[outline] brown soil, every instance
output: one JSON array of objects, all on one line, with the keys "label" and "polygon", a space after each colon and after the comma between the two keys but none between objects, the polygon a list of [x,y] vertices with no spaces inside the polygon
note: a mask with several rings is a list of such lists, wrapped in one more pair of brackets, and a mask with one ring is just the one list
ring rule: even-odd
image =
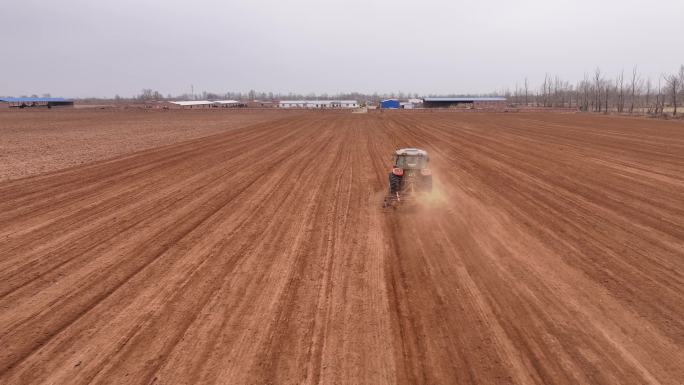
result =
[{"label": "brown soil", "polygon": [[[58,383],[205,384],[281,383],[570,384],[682,384],[684,376],[684,123],[576,115],[528,114],[332,114],[309,113],[257,124],[108,161],[95,162],[53,173],[0,183],[0,384]],[[381,210],[392,148],[409,145],[423,147],[431,152],[436,192],[418,207]]]},{"label": "brown soil", "polygon": [[91,110],[67,109],[38,110],[0,110],[0,181],[19,178],[127,154],[134,152],[228,131],[248,125],[290,115],[283,111],[256,111],[214,110],[210,111],[122,109]]}]

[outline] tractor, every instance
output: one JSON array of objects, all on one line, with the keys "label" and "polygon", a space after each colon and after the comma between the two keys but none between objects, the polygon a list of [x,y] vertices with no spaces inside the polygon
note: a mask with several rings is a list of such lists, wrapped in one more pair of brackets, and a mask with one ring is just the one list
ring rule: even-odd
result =
[{"label": "tractor", "polygon": [[383,207],[389,207],[404,202],[414,202],[420,193],[428,193],[432,191],[432,175],[428,166],[429,158],[427,152],[423,150],[414,148],[403,148],[395,151],[393,158],[393,166],[391,171],[388,176],[389,180],[389,185],[388,194],[383,203]]}]

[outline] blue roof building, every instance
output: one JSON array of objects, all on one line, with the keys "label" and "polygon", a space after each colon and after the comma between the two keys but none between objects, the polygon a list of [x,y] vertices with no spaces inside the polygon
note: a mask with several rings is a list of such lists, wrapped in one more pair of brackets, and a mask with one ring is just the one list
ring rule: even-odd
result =
[{"label": "blue roof building", "polygon": [[383,109],[399,109],[400,107],[400,103],[398,99],[385,99],[387,100],[382,100],[380,103],[380,108]]}]

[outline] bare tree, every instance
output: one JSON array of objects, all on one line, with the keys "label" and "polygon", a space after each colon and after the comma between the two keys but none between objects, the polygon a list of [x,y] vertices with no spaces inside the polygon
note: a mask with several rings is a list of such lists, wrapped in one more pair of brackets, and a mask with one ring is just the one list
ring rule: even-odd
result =
[{"label": "bare tree", "polygon": [[679,76],[679,80],[680,90],[681,94],[682,94],[680,98],[677,99],[681,100],[684,99],[684,65],[681,65],[680,67]]},{"label": "bare tree", "polygon": [[518,104],[520,103],[519,90],[519,86],[517,82],[516,82],[515,86],[514,97],[515,103]]},{"label": "bare tree", "polygon": [[632,114],[634,110],[635,102],[637,87],[641,88],[637,85],[640,83],[640,79],[637,72],[637,67],[635,66],[634,65],[632,73],[631,88],[631,93],[630,106],[629,113]]},{"label": "bare tree", "polygon": [[157,100],[161,100],[163,99],[163,95],[159,92],[151,89],[143,89],[140,95],[138,95],[138,99],[146,101]]},{"label": "bare tree", "polygon": [[645,104],[646,105],[648,114],[652,114],[652,110],[650,104],[650,96],[652,88],[651,78],[648,78],[646,83],[646,87]]},{"label": "bare tree", "polygon": [[681,85],[680,81],[680,77],[676,74],[666,75],[665,74],[664,79],[666,83],[666,86],[671,97],[673,109],[673,116],[677,116],[677,105],[678,101],[677,97],[680,91]]},{"label": "bare tree", "polygon": [[624,70],[622,70],[622,72],[617,76],[616,81],[616,87],[617,105],[617,109],[618,113],[622,113],[624,109]]},{"label": "bare tree", "polygon": [[599,67],[597,67],[594,74],[595,87],[596,93],[595,100],[596,106],[595,111],[597,108],[598,112],[601,112],[601,84],[602,80],[601,75],[601,71]]},{"label": "bare tree", "polygon": [[661,79],[659,79],[658,82],[658,86],[657,90],[655,108],[655,112],[654,110],[655,115],[659,115],[659,109],[661,114],[663,111],[663,101],[661,83]]},{"label": "bare tree", "polygon": [[581,88],[582,90],[582,105],[581,110],[586,111],[588,111],[589,105],[589,98],[590,86],[588,76],[586,72],[585,72],[584,76],[584,80],[580,83],[580,87],[577,89]]},{"label": "bare tree", "polygon": [[558,103],[559,95],[559,84],[560,82],[558,76],[556,75],[554,79],[554,90],[553,94],[554,94],[552,101],[552,106],[558,106],[559,102]]},{"label": "bare tree", "polygon": [[528,81],[527,77],[525,77],[524,82],[525,101],[525,106],[528,106]]}]

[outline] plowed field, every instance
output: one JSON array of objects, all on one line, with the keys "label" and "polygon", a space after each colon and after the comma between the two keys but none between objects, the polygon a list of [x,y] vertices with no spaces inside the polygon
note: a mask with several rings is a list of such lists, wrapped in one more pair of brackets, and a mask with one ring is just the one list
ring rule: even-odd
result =
[{"label": "plowed field", "polygon": [[228,131],[256,123],[268,121],[291,113],[280,110],[256,110],[248,111],[232,109],[192,110],[147,110],[139,108],[69,109],[56,110],[39,109],[15,110],[0,110],[0,182],[57,170],[68,167],[129,154],[134,152]]},{"label": "plowed field", "polygon": [[[684,133],[683,123],[580,115],[419,113],[369,114],[308,113],[275,118],[218,134],[54,172],[0,183],[0,384],[86,384],[97,383],[156,384],[379,383],[540,384],[680,384],[684,382]],[[436,191],[416,207],[384,211],[381,207],[393,148],[418,146],[430,151]]]}]

